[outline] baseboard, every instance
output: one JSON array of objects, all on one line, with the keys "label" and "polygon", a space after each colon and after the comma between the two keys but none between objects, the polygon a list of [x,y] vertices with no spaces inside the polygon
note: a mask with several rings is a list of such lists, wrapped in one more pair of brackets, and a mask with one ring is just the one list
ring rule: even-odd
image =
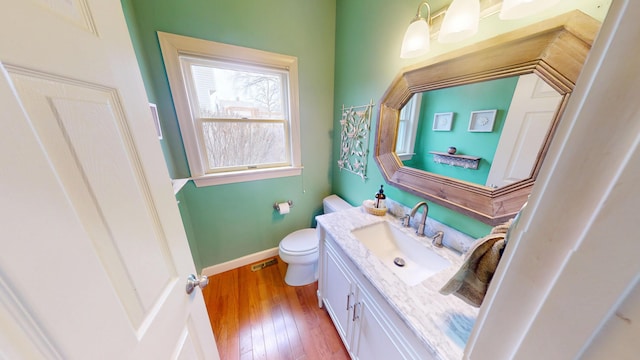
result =
[{"label": "baseboard", "polygon": [[279,247],[268,249],[263,251],[252,254],[250,254],[240,258],[228,261],[224,263],[219,264],[204,268],[202,271],[202,275],[209,276],[215,275],[223,272],[247,265],[278,255]]}]

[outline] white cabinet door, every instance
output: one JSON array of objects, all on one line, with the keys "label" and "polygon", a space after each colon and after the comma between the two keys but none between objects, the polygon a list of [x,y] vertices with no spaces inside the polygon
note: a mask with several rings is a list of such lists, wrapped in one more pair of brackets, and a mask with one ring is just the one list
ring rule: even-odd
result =
[{"label": "white cabinet door", "polygon": [[360,297],[354,306],[355,318],[356,318],[353,342],[353,353],[356,359],[365,360],[382,359],[402,359],[406,358],[393,342],[391,337],[387,331],[387,327],[380,318],[376,316],[374,307],[370,306],[372,304],[364,294],[360,292]]},{"label": "white cabinet door", "polygon": [[351,262],[338,247],[330,243],[328,239],[323,239],[321,257],[322,261],[321,287],[322,300],[334,323],[350,355],[355,359],[367,360],[384,359],[398,359],[415,358],[399,350],[399,342],[397,333],[392,333],[390,322],[384,319],[379,304],[370,297],[366,289],[367,285],[362,283]]},{"label": "white cabinet door", "polygon": [[187,276],[195,270],[162,153],[152,121],[147,99],[120,3],[116,0],[0,0],[0,101],[3,129],[0,133],[0,226],[2,230],[0,258],[0,357],[15,359],[219,359],[200,290],[187,296],[185,289]]},{"label": "white cabinet door", "polygon": [[325,250],[323,258],[324,264],[324,272],[326,288],[323,291],[323,303],[333,320],[337,330],[341,337],[348,351],[350,351],[352,335],[353,321],[352,317],[354,304],[356,300],[355,295],[355,285],[351,277],[341,262],[332,251],[325,246]]}]

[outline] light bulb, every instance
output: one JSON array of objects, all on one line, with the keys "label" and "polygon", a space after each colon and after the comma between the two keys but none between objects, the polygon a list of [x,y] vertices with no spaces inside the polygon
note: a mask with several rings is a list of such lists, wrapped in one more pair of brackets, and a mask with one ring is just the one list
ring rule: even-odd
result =
[{"label": "light bulb", "polygon": [[430,45],[430,33],[429,26],[424,18],[419,18],[411,23],[405,33],[401,49],[401,58],[411,58],[420,56],[428,52]]},{"label": "light bulb", "polygon": [[446,11],[445,16],[439,34],[438,41],[444,43],[448,43],[460,41],[470,37],[476,34],[478,30],[480,11],[480,7],[479,0],[454,0]]}]

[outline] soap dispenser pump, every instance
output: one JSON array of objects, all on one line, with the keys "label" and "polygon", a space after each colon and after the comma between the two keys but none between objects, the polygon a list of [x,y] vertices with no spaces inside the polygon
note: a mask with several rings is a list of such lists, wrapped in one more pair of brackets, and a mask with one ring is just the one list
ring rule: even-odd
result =
[{"label": "soap dispenser pump", "polygon": [[386,207],[385,204],[386,195],[384,194],[383,185],[381,185],[379,190],[378,193],[375,194],[375,208],[384,208]]}]

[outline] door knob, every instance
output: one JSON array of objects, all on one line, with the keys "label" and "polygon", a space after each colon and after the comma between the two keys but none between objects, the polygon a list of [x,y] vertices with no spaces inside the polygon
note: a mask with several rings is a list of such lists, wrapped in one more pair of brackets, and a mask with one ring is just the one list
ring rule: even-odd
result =
[{"label": "door knob", "polygon": [[209,281],[208,277],[203,275],[199,278],[197,278],[195,274],[190,274],[187,279],[186,290],[187,294],[191,294],[195,288],[195,287],[199,287],[202,289],[208,285]]}]

